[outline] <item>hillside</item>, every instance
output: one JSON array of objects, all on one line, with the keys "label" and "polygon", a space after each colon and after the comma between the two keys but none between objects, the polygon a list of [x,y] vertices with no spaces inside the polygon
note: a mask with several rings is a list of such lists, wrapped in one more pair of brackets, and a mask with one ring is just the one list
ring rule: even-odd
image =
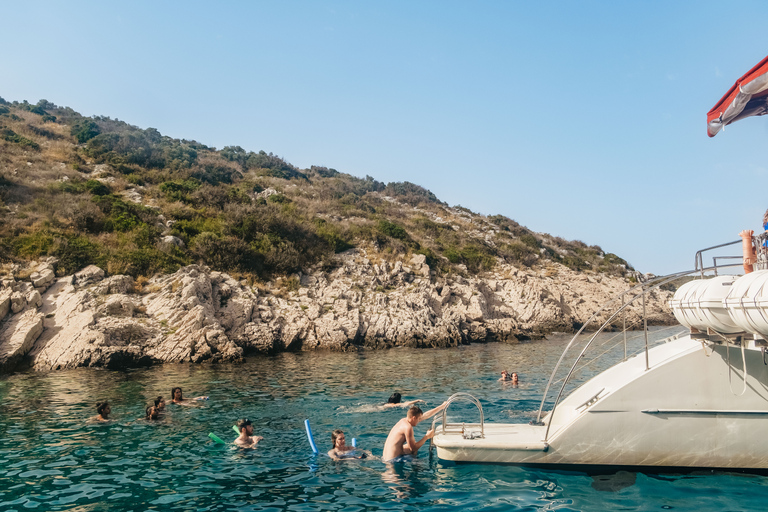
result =
[{"label": "hillside", "polygon": [[[488,341],[514,342],[579,329],[604,302],[631,287],[637,276],[624,260],[595,246],[530,231],[505,216],[481,216],[459,206],[449,207],[424,188],[407,182],[383,184],[370,177],[362,179],[321,166],[301,170],[275,155],[229,147],[218,150],[193,141],[173,139],[108,118],[86,118],[43,100],[37,103],[0,104],[0,259],[0,373],[27,367],[43,370],[88,366],[120,368],[160,363],[237,361],[248,355],[300,350],[351,350],[400,346],[441,347]],[[646,299],[651,323],[670,323],[669,290],[653,290]],[[638,327],[642,310],[634,304],[626,316],[627,325]],[[598,320],[612,319],[605,311]]]},{"label": "hillside", "polygon": [[459,206],[449,207],[426,189],[408,182],[384,184],[368,176],[360,178],[325,167],[298,168],[268,152],[255,153],[229,146],[218,150],[194,141],[168,138],[152,128],[142,129],[108,117],[85,118],[71,109],[41,99],[37,104],[0,101],[0,259],[5,262],[22,262],[49,256],[58,258],[57,275],[70,274],[92,263],[112,274],[126,274],[138,278],[176,271],[183,266],[198,263],[257,282],[291,274],[319,265],[334,266],[334,255],[354,247],[373,251],[389,262],[420,253],[437,276],[458,272],[478,275],[504,262],[519,267],[539,267],[558,262],[572,270],[624,276],[630,268],[622,258],[581,242],[533,232],[504,216],[483,217]]}]

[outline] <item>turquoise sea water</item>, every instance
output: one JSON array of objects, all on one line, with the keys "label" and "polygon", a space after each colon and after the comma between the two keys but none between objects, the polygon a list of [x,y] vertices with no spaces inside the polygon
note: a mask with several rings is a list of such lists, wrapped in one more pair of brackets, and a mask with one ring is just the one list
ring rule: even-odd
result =
[{"label": "turquoise sea water", "polygon": [[[528,421],[534,417],[546,380],[567,338],[554,336],[548,340],[513,345],[491,344],[440,350],[395,349],[383,352],[286,354],[249,359],[245,364],[209,366],[172,365],[122,372],[90,369],[10,375],[0,379],[0,510],[140,511],[145,510],[434,510],[764,510],[768,476],[706,471],[663,475],[623,472],[603,476],[496,465],[450,464],[430,458],[427,445],[418,460],[390,467],[375,459],[336,462],[323,455],[312,457],[302,422],[309,417],[320,452],[330,449],[330,430],[340,428],[360,446],[379,456],[389,429],[405,411],[377,409],[394,390],[402,393],[404,399],[422,398],[433,408],[454,392],[467,391],[481,399],[488,422]],[[146,403],[159,393],[167,397],[172,386],[183,386],[186,396],[209,395],[210,399],[195,407],[171,405],[162,421],[151,423],[141,420]],[[255,451],[211,443],[209,431],[228,441],[236,437],[231,427],[241,417],[249,417],[264,440]],[[105,424],[88,423],[97,401],[104,399],[111,401],[113,421]],[[517,389],[496,381],[502,368],[520,372],[521,384]],[[471,409],[452,408],[452,416],[465,414],[473,422]],[[416,426],[417,439],[427,430],[431,421]]]}]

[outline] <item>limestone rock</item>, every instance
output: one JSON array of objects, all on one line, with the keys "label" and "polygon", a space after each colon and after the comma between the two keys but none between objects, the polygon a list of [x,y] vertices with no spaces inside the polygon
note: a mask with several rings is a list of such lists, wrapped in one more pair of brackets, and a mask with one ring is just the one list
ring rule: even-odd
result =
[{"label": "limestone rock", "polygon": [[[102,269],[92,266],[48,284],[48,288],[34,286],[37,281],[21,281],[7,275],[0,290],[0,315],[6,318],[0,334],[0,367],[4,372],[23,361],[40,370],[89,366],[116,368],[161,363],[238,361],[251,352],[267,354],[288,350],[352,350],[400,346],[446,347],[475,342],[501,341],[510,342],[537,337],[553,331],[573,332],[613,295],[631,286],[625,278],[575,272],[555,264],[543,269],[517,268],[502,263],[486,276],[446,275],[433,282],[425,255],[416,255],[405,261],[383,261],[380,254],[353,248],[337,255],[336,265],[303,272],[292,277],[298,288],[289,290],[277,283],[260,292],[226,274],[193,264],[168,275],[158,275],[136,288],[131,276],[106,276]],[[656,322],[670,322],[672,317],[667,305],[671,293],[658,290],[648,297],[647,307]],[[629,321],[640,317],[638,308],[628,310]],[[39,275],[48,267],[36,267]]]}]

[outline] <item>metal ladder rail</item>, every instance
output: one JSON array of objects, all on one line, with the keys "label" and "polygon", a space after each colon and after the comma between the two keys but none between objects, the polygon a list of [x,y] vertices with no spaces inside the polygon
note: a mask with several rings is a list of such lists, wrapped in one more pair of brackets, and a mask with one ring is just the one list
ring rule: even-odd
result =
[{"label": "metal ladder rail", "polygon": [[[480,421],[479,425],[481,430],[481,438],[484,438],[484,415],[482,406],[479,400],[471,394],[463,392],[459,392],[450,396],[446,402],[446,406],[442,412],[442,434],[446,434],[447,416],[447,411],[449,406],[454,402],[459,400],[471,402],[478,408],[480,415]],[[439,415],[435,415],[432,423],[431,430],[435,432],[436,422]],[[431,456],[434,444],[432,443],[432,439],[430,438],[429,454]],[[456,423],[457,427],[460,424]]]},{"label": "metal ladder rail", "polygon": [[[597,337],[618,314],[640,298],[644,298],[646,294],[679,277],[696,273],[699,270],[694,270],[658,277],[646,283],[642,283],[621,294],[622,296],[631,292],[636,293],[628,302],[624,303],[594,332],[576,359],[566,377],[562,381],[562,385],[549,413],[549,417],[552,418],[566,386],[578,363]],[[536,421],[531,424],[542,425],[541,416],[548,391],[558,369],[567,351],[590,323],[597,317],[596,312],[572,338],[558,361],[545,390]],[[551,424],[550,420],[546,424],[545,442],[548,438]],[[737,267],[737,264],[719,266],[719,268],[730,268]],[[605,310],[608,304],[615,302],[616,297],[598,311]],[[701,269],[706,272],[712,271],[714,267]],[[646,362],[648,354],[648,348],[646,342]],[[647,337],[647,326],[644,330]]]}]

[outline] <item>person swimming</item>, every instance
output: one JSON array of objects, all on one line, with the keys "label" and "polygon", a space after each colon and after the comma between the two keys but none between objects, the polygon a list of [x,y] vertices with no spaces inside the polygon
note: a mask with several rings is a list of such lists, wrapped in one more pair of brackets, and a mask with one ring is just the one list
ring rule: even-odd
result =
[{"label": "person swimming", "polygon": [[249,419],[245,418],[237,421],[237,428],[240,432],[240,436],[234,441],[234,444],[246,448],[255,448],[259,441],[263,440],[263,437],[259,436],[253,436],[253,428],[252,423]]},{"label": "person swimming", "polygon": [[332,445],[332,449],[328,452],[328,456],[335,460],[346,459],[362,459],[367,458],[367,454],[365,452],[357,453],[357,449],[352,446],[347,446],[345,443],[345,435],[342,430],[336,429],[331,433]]},{"label": "person swimming", "polygon": [[152,405],[150,405],[146,407],[145,411],[146,417],[145,415],[145,420],[158,420],[159,416],[158,411],[156,407]]},{"label": "person swimming", "polygon": [[95,421],[104,422],[109,421],[109,415],[111,412],[111,407],[107,401],[106,401],[96,403],[97,416],[96,416],[91,419]]},{"label": "person swimming", "polygon": [[190,399],[185,400],[183,397],[183,392],[181,387],[174,387],[171,394],[172,398],[172,403],[184,405],[193,405],[188,402],[194,401],[207,400],[209,396],[200,396]]},{"label": "person swimming", "polygon": [[418,399],[405,402],[401,402],[402,395],[398,392],[394,392],[388,399],[387,403],[383,404],[383,407],[386,408],[398,407],[403,408],[409,407],[415,404],[421,402],[425,401]]},{"label": "person swimming", "polygon": [[502,381],[509,381],[513,380],[508,371],[506,370],[502,370],[501,375],[501,377],[497,380]]},{"label": "person swimming", "polygon": [[154,406],[157,412],[162,414],[165,410],[165,401],[163,397],[159,396],[155,398],[154,402]]}]

